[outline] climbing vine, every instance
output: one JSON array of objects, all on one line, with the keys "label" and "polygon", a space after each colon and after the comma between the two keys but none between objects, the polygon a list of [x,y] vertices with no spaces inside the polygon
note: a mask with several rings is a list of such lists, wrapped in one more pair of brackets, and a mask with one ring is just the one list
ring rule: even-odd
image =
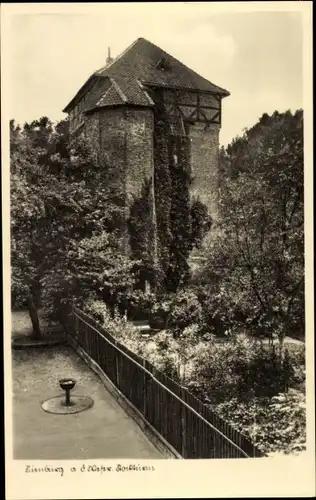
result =
[{"label": "climbing vine", "polygon": [[[155,94],[154,127],[154,199],[152,195],[152,179],[144,184],[140,197],[134,201],[130,212],[129,227],[131,248],[134,258],[142,260],[147,273],[147,279],[157,280],[155,284],[170,292],[174,292],[186,284],[190,276],[190,270],[188,261],[190,253],[195,246],[199,246],[206,232],[210,227],[210,219],[205,205],[199,200],[191,200],[190,196],[191,174],[190,140],[183,130],[182,135],[173,129],[163,103],[162,95],[157,90]],[[154,239],[157,243],[158,270],[154,265],[153,258],[153,243]],[[154,227],[151,215],[153,200],[155,204],[156,222]]]},{"label": "climbing vine", "polygon": [[167,273],[170,261],[169,249],[172,238],[170,223],[170,217],[172,193],[172,186],[169,168],[169,160],[168,143],[169,129],[168,125],[164,125],[158,124],[155,129],[154,140],[154,153],[155,179],[154,183],[155,187],[156,218],[157,230],[158,257],[163,276]]},{"label": "climbing vine", "polygon": [[191,181],[190,164],[190,145],[188,137],[172,135],[169,140],[169,169],[171,181],[172,191],[170,211],[170,231],[172,236],[169,247],[169,266],[166,275],[166,289],[173,292],[183,285],[187,284],[190,274],[188,260],[190,252],[192,249],[191,211],[189,190]]},{"label": "climbing vine", "polygon": [[152,282],[155,278],[154,273],[153,250],[153,230],[154,230],[152,222],[152,179],[149,178],[144,180],[139,197],[134,199],[131,205],[129,217],[127,221],[129,236],[130,246],[133,258],[142,263],[139,266],[139,287],[146,281]]}]

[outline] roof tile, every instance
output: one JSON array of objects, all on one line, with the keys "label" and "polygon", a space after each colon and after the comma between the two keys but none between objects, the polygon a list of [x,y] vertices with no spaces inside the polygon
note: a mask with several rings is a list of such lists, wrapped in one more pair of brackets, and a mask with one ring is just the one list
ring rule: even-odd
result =
[{"label": "roof tile", "polygon": [[[166,87],[193,90],[216,93],[223,97],[228,96],[229,92],[213,84],[155,45],[143,38],[139,38],[109,65],[95,72],[88,81],[94,78],[97,82],[97,90],[90,100],[86,110],[101,106],[129,104],[137,106],[154,106],[153,101],[146,91],[146,86]],[[84,90],[86,83],[63,111],[68,111],[73,106]]]},{"label": "roof tile", "polygon": [[[143,38],[139,38],[107,67],[102,68],[95,73],[104,76],[123,76],[130,75],[134,76],[143,83],[166,87],[177,87],[218,93],[224,96],[229,95],[229,92],[213,84],[186,66],[181,62],[157,46]],[[163,66],[160,61],[163,61]]]}]

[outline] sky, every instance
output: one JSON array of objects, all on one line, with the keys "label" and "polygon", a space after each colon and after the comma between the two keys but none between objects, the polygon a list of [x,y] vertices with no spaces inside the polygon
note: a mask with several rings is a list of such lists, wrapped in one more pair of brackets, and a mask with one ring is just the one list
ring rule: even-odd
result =
[{"label": "sky", "polygon": [[130,4],[99,4],[98,10],[68,8],[66,12],[36,13],[30,10],[10,17],[9,33],[10,55],[10,115],[20,124],[46,115],[54,121],[65,117],[62,110],[92,73],[104,65],[109,45],[113,57],[118,55],[137,38],[144,37],[157,45],[212,82],[228,90],[232,94],[223,100],[222,125],[219,143],[226,145],[245,128],[254,125],[263,113],[271,113],[276,109],[281,112],[289,109],[294,110],[303,107],[303,72],[302,61],[303,49],[301,13],[296,11],[247,11],[235,12],[234,3],[225,13],[214,8],[214,4],[170,3]]}]

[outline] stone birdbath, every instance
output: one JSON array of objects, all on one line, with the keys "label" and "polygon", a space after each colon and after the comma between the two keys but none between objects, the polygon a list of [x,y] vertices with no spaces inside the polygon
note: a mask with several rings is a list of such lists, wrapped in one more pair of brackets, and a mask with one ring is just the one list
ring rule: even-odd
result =
[{"label": "stone birdbath", "polygon": [[72,406],[73,403],[71,402],[70,397],[70,391],[74,388],[76,384],[76,380],[71,378],[65,378],[58,381],[61,388],[62,389],[65,391],[65,400],[63,404],[66,406]]},{"label": "stone birdbath", "polygon": [[94,403],[93,399],[87,396],[81,395],[74,395],[70,398],[70,394],[74,387],[76,386],[77,382],[74,378],[68,377],[59,380],[59,387],[66,393],[63,395],[59,395],[51,398],[42,402],[42,409],[46,412],[50,413],[67,415],[81,412],[92,407]]}]

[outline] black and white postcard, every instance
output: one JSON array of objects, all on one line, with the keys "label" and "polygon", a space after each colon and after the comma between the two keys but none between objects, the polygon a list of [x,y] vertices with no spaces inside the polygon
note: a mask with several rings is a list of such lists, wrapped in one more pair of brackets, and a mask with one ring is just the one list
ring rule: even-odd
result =
[{"label": "black and white postcard", "polygon": [[189,2],[177,3],[24,3],[1,4],[3,233],[5,390],[6,499],[10,500],[103,498],[246,497],[313,496],[315,492],[313,287],[312,2]]}]

